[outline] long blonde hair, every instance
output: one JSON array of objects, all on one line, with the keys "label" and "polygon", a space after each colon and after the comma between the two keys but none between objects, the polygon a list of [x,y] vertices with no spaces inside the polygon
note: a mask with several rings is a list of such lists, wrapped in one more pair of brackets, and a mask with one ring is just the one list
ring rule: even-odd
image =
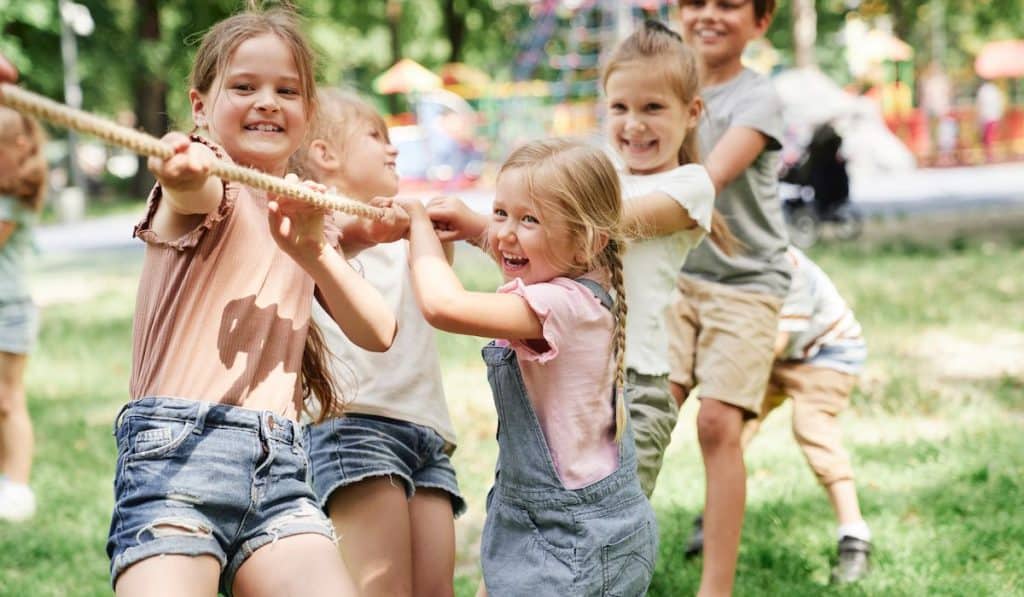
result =
[{"label": "long blonde hair", "polygon": [[7,151],[13,151],[17,143],[24,143],[24,148],[15,172],[10,173],[4,180],[0,181],[0,193],[18,198],[30,209],[37,212],[42,209],[47,187],[48,168],[44,152],[46,137],[41,125],[34,119],[5,106],[0,106],[0,143],[5,146]]},{"label": "long blonde hair", "polygon": [[615,440],[620,440],[626,424],[626,409],[623,394],[624,381],[625,331],[627,309],[621,252],[624,245],[624,232],[622,228],[622,204],[619,177],[613,165],[603,151],[572,140],[555,138],[531,142],[515,150],[500,168],[499,175],[514,170],[522,173],[531,199],[538,205],[538,212],[553,215],[567,224],[574,243],[589,260],[585,263],[570,264],[583,271],[608,270],[614,295],[615,334],[614,339],[615,361],[614,394]]},{"label": "long blonde hair", "polygon": [[[615,48],[604,67],[602,74],[602,88],[606,90],[609,77],[617,70],[625,68],[639,68],[657,72],[684,106],[690,106],[699,95],[700,85],[700,74],[696,54],[679,35],[660,22],[648,20]],[[736,253],[740,243],[729,229],[718,209],[713,212],[709,237],[727,256]],[[679,165],[701,162],[697,132],[696,128],[686,134],[678,152]]]}]

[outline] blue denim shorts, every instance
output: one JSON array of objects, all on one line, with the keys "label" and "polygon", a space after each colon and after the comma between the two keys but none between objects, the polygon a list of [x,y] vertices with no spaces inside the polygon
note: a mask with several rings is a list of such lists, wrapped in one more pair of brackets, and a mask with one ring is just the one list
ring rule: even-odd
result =
[{"label": "blue denim shorts", "polygon": [[308,533],[321,534],[334,540],[333,526],[322,513],[307,482],[308,465],[298,424],[269,412],[178,398],[149,397],[127,403],[115,422],[118,456],[114,485],[115,503],[107,545],[113,584],[127,567],[147,558],[163,554],[212,555],[221,563],[220,591],[230,596],[234,576],[245,560],[259,548],[283,537]]},{"label": "blue denim shorts", "polygon": [[431,488],[440,489],[448,493],[452,501],[453,515],[457,517],[465,511],[466,504],[459,491],[456,475],[443,438],[431,428],[391,418],[358,414],[352,414],[305,427],[306,443],[312,474],[312,485],[321,505],[325,508],[332,493],[342,487],[373,477],[398,477],[403,483],[407,496],[411,498],[417,488]]},{"label": "blue denim shorts", "polygon": [[16,354],[29,354],[34,347],[38,331],[38,310],[31,300],[26,299],[9,302],[0,301],[0,352],[4,352]]}]

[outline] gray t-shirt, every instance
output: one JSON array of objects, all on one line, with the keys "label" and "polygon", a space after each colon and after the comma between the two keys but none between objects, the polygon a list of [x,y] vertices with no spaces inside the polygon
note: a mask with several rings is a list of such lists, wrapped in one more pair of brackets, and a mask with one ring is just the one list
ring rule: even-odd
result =
[{"label": "gray t-shirt", "polygon": [[27,300],[30,296],[25,271],[25,262],[34,248],[33,229],[37,215],[19,199],[0,195],[0,221],[14,223],[15,227],[12,233],[0,247],[0,303]]},{"label": "gray t-shirt", "polygon": [[706,241],[690,252],[682,269],[683,273],[705,280],[765,293],[784,299],[790,286],[791,272],[790,264],[785,255],[788,241],[777,190],[778,159],[783,127],[781,103],[769,79],[745,68],[738,76],[723,84],[702,89],[701,94],[706,106],[699,128],[699,138],[702,155],[708,155],[728,129],[735,127],[751,128],[764,134],[767,139],[766,148],[752,164],[718,194],[714,205],[724,217],[731,231],[742,243],[733,256],[727,256],[712,242]]}]

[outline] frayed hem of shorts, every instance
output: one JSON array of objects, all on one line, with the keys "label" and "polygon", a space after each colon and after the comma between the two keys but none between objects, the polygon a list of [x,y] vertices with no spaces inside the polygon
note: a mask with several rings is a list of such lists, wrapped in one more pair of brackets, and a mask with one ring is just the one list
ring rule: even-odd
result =
[{"label": "frayed hem of shorts", "polygon": [[347,477],[331,484],[328,490],[324,492],[322,496],[318,494],[317,499],[322,510],[326,513],[328,502],[335,492],[360,482],[369,480],[375,478],[381,478],[385,477],[392,478],[392,485],[394,476],[401,479],[407,499],[411,499],[415,492],[415,486],[412,479],[400,473],[390,470],[380,470],[376,471],[368,471],[359,475]]},{"label": "frayed hem of shorts", "polygon": [[453,492],[451,488],[443,485],[424,483],[420,483],[415,486],[425,489],[435,489],[443,491],[448,495],[452,502],[453,518],[457,519],[467,511],[468,507],[467,503],[463,496],[457,492]]},{"label": "frayed hem of shorts", "polygon": [[[116,581],[129,567],[154,557],[169,555],[180,555],[193,557],[210,556],[218,559],[222,572],[227,564],[227,558],[221,551],[210,547],[211,540],[202,539],[198,537],[190,537],[186,535],[175,535],[159,539],[155,539],[128,548],[115,557],[111,565],[111,588],[116,590]],[[194,545],[183,545],[178,542],[190,543]]]}]

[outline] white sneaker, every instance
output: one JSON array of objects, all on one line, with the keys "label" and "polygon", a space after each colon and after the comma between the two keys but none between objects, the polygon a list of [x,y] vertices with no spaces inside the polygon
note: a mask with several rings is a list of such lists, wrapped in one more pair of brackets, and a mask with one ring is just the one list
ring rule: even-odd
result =
[{"label": "white sneaker", "polygon": [[27,520],[34,516],[36,508],[36,501],[33,490],[27,485],[13,483],[5,479],[0,485],[0,520],[12,522],[19,522]]}]

